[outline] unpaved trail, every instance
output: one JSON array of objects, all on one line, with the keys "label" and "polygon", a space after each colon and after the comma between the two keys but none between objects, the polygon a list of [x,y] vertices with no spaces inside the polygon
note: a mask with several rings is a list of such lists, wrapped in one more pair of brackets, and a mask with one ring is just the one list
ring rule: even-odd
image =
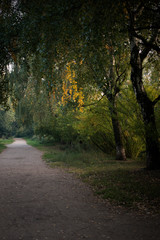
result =
[{"label": "unpaved trail", "polygon": [[7,148],[0,156],[0,240],[63,240],[77,240],[81,239],[98,240],[108,239],[113,240],[158,240],[160,235],[160,221],[159,217],[152,217],[139,216],[135,214],[124,211],[117,211],[110,206],[99,201],[93,196],[89,188],[83,183],[72,175],[59,169],[50,169],[41,159],[42,153],[34,148],[27,145],[23,139],[16,139],[16,141]]}]

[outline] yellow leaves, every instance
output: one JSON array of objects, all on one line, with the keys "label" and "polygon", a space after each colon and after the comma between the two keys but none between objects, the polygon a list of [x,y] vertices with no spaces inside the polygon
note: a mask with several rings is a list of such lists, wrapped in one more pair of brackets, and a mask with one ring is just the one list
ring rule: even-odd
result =
[{"label": "yellow leaves", "polygon": [[112,47],[107,44],[106,43],[105,48],[108,50],[112,50]]},{"label": "yellow leaves", "polygon": [[129,15],[128,12],[125,1],[123,4],[123,12],[126,19],[129,19]]},{"label": "yellow leaves", "polygon": [[78,109],[82,112],[83,112],[83,107],[82,107],[84,103],[83,100],[84,98],[83,93],[83,89],[81,88],[78,89],[77,82],[75,79],[76,78],[76,74],[74,70],[72,70],[70,64],[68,64],[65,72],[64,79],[62,87],[63,94],[61,100],[62,104],[65,105],[69,102],[73,102],[76,103],[77,107],[75,108]]}]

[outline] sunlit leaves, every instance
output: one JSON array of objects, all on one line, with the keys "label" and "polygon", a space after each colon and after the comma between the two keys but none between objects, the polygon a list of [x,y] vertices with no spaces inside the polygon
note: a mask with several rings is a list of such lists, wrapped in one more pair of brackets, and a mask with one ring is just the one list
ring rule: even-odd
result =
[{"label": "sunlit leaves", "polygon": [[83,107],[84,101],[83,102],[84,97],[83,95],[82,88],[78,89],[77,82],[75,78],[75,71],[71,69],[71,67],[69,63],[66,68],[66,70],[64,74],[62,89],[63,90],[62,97],[62,104],[64,105],[70,102],[74,104],[74,103],[76,104],[76,108],[80,110],[81,111],[83,111]]}]

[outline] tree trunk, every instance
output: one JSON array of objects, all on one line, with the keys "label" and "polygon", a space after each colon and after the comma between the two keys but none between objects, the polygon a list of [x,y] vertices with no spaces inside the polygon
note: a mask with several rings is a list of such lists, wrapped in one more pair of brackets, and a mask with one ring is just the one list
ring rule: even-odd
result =
[{"label": "tree trunk", "polygon": [[113,130],[116,148],[116,160],[126,160],[125,148],[124,147],[122,137],[122,133],[119,121],[118,116],[116,105],[116,99],[117,93],[120,91],[117,91],[117,79],[115,78],[114,63],[115,65],[113,49],[111,47],[110,54],[110,63],[109,74],[109,78],[107,82],[107,87],[108,87],[105,92],[105,94],[109,102],[109,108],[112,121]]},{"label": "tree trunk", "polygon": [[141,105],[145,129],[146,145],[146,165],[147,169],[151,170],[160,169],[160,158],[159,147],[158,138],[158,134],[155,121],[154,108],[154,106],[152,102],[147,100],[146,102],[144,99],[144,101]]},{"label": "tree trunk", "polygon": [[122,137],[122,133],[120,125],[118,118],[117,110],[116,109],[115,100],[113,99],[111,100],[110,98],[109,103],[110,101],[110,106],[109,106],[112,122],[114,136],[116,148],[116,160],[124,160],[125,162],[126,158],[125,149],[123,143]]},{"label": "tree trunk", "polygon": [[148,97],[143,85],[142,76],[142,63],[144,59],[141,54],[138,46],[136,43],[136,39],[132,36],[130,37],[131,55],[131,79],[136,97],[137,100],[141,108],[145,130],[146,148],[146,166],[148,170],[156,169],[160,169],[160,156],[158,138],[158,133],[156,127],[154,109],[154,105],[152,101]]}]

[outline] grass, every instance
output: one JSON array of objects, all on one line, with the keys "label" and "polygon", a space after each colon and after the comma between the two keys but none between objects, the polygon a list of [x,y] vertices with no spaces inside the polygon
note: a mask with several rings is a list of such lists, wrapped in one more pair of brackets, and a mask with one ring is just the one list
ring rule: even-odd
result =
[{"label": "grass", "polygon": [[0,153],[7,147],[4,145],[9,144],[10,144],[15,140],[11,139],[1,139],[0,137]]},{"label": "grass", "polygon": [[37,148],[42,151],[46,151],[49,149],[47,148],[53,147],[53,143],[49,142],[50,143],[46,142],[43,143],[37,140],[33,140],[28,138],[23,138],[28,142],[26,143],[32,146]]},{"label": "grass", "polygon": [[45,152],[44,153],[43,158],[51,167],[61,167],[66,169],[70,172],[75,173],[84,181],[91,185],[94,191],[94,193],[100,196],[104,199],[107,199],[114,204],[118,205],[122,205],[128,207],[133,208],[146,213],[160,213],[160,171],[150,171],[144,170],[145,165],[142,161],[129,160],[125,162],[117,161],[112,157],[102,153],[94,151],[90,152],[85,151],[77,152],[70,149],[65,149],[61,146],[54,146],[47,144],[42,144],[36,141],[31,141],[31,140],[27,142]]}]

